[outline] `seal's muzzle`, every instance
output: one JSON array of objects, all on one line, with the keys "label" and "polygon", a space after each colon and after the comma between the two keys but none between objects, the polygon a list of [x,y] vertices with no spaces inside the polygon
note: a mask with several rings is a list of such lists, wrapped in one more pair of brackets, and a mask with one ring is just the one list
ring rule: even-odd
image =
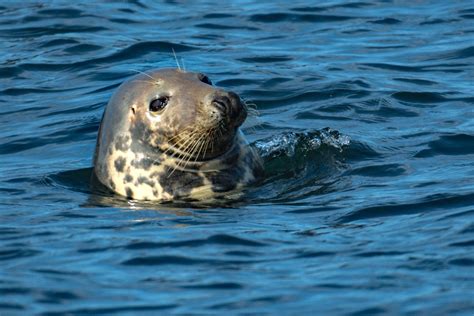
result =
[{"label": "seal's muzzle", "polygon": [[222,116],[226,118],[226,122],[230,128],[236,128],[240,126],[245,120],[247,116],[247,113],[245,105],[237,94],[233,92],[223,92],[216,93],[211,102],[214,107],[218,109]]}]

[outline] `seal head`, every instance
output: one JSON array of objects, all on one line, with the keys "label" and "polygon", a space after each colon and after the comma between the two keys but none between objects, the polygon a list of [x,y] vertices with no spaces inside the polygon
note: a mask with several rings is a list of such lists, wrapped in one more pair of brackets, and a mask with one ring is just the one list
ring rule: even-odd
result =
[{"label": "seal head", "polygon": [[172,69],[162,69],[140,74],[123,83],[114,94],[106,107],[100,127],[94,158],[94,171],[100,182],[115,192],[130,198],[144,200],[203,199],[215,197],[240,188],[257,180],[263,172],[261,160],[252,148],[248,146],[239,128],[247,117],[246,107],[237,94],[214,87],[208,77],[202,74]]}]

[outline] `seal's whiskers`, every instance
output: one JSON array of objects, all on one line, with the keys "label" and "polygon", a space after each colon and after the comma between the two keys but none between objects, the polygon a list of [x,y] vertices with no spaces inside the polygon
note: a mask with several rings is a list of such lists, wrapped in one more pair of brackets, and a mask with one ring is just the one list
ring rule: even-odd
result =
[{"label": "seal's whiskers", "polygon": [[[177,156],[179,157],[174,157],[178,160],[175,162],[175,166],[173,169],[168,175],[169,178],[174,172],[175,172],[178,167],[185,168],[187,164],[186,161],[187,160],[182,159],[185,157],[182,155]],[[202,143],[202,138],[203,140],[206,136],[206,134],[202,133],[196,141],[195,139],[194,147],[192,148],[194,148],[200,143]],[[193,156],[194,150],[195,149],[191,149],[191,154],[189,154],[188,161]],[[185,162],[185,163],[183,166],[182,163]]]},{"label": "seal's whiskers", "polygon": [[186,167],[191,160],[195,153],[195,149],[197,146],[197,145],[200,141],[201,140],[197,141],[196,142],[193,147],[191,151],[191,153],[188,158],[185,162],[184,167],[182,168],[186,168]]},{"label": "seal's whiskers", "polygon": [[177,66],[180,71],[182,71],[182,70],[181,68],[176,54],[174,48],[172,48],[172,50]]},{"label": "seal's whiskers", "polygon": [[[180,151],[182,146],[183,147],[187,142],[192,141],[194,136],[199,132],[191,129],[187,129],[174,136],[168,140],[168,143],[172,143],[173,141],[177,140],[175,144]],[[168,154],[171,150],[176,149],[173,146],[169,146],[163,153],[164,154]],[[180,143],[183,138],[184,138],[183,135],[187,136],[185,139],[184,143]]]},{"label": "seal's whiskers", "polygon": [[[194,162],[196,162],[198,159],[201,153],[202,149],[204,145],[204,142],[201,141],[201,143],[199,147],[199,149],[195,158]],[[207,134],[203,134],[203,136],[207,137]]]},{"label": "seal's whiskers", "polygon": [[[138,73],[142,74],[148,77],[153,80],[151,83],[155,84],[158,85],[160,84],[160,80],[157,79],[152,77],[152,76],[142,71],[137,70],[133,69],[131,70],[134,71]],[[146,82],[150,83],[150,82],[146,81],[144,81],[142,82]],[[142,81],[142,80],[136,80],[138,81]]]}]

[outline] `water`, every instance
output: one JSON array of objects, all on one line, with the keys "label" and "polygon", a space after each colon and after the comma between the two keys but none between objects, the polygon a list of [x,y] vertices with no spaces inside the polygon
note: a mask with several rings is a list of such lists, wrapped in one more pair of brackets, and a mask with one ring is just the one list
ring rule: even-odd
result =
[{"label": "water", "polygon": [[[317,6],[311,1],[271,2],[249,1],[185,3],[180,1],[113,1],[73,3],[69,1],[0,2],[0,229],[0,315],[164,314],[222,314],[226,313],[360,315],[403,314],[473,315],[474,311],[474,93],[474,6],[472,1],[328,1]],[[172,48],[187,69],[207,73],[216,85],[235,91],[258,108],[260,116],[249,120],[243,130],[265,158],[267,179],[249,190],[247,198],[220,205],[153,204],[131,201],[89,188],[91,160],[102,110],[113,91],[124,80],[138,71],[175,66]]]}]

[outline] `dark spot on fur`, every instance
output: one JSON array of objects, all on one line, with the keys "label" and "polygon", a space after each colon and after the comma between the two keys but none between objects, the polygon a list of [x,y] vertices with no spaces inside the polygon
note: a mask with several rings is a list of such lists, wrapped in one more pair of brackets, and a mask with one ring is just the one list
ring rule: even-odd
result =
[{"label": "dark spot on fur", "polygon": [[137,153],[140,152],[146,152],[146,149],[150,149],[150,141],[152,134],[148,126],[143,121],[137,120],[131,125],[129,130],[132,138],[131,148],[133,152]]},{"label": "dark spot on fur", "polygon": [[119,136],[115,141],[115,149],[119,151],[126,151],[129,147],[128,143],[129,139],[129,136],[125,135],[126,136]]},{"label": "dark spot on fur", "polygon": [[114,163],[115,167],[115,169],[119,172],[123,172],[126,163],[126,159],[122,157],[120,157],[116,159]]},{"label": "dark spot on fur", "polygon": [[220,161],[224,164],[231,166],[236,164],[239,158],[240,150],[240,148],[236,148],[238,149],[234,152],[233,150],[232,154],[229,155]]},{"label": "dark spot on fur", "polygon": [[165,167],[164,173],[159,176],[158,180],[164,191],[176,197],[185,197],[190,194],[191,190],[204,184],[202,177],[194,173],[189,172],[185,172],[178,170],[173,171],[173,168]]},{"label": "dark spot on fur", "polygon": [[252,170],[252,172],[253,176],[257,179],[262,178],[264,175],[264,170],[262,162],[259,156],[252,150],[250,150],[245,156],[243,160],[245,165]]},{"label": "dark spot on fur", "polygon": [[241,167],[245,169],[249,169],[254,177],[257,179],[263,177],[264,173],[262,161],[258,155],[252,148],[247,148],[249,149],[242,152],[241,152],[243,155],[240,162],[238,162]]},{"label": "dark spot on fur", "polygon": [[158,137],[156,135],[161,135],[165,131],[159,130],[152,132],[147,124],[139,120],[138,120],[131,124],[129,131],[131,139],[130,143],[129,150],[135,153],[140,153],[146,155],[146,158],[136,159],[132,160],[131,164],[135,167],[140,169],[149,170],[152,165],[159,165],[162,160],[161,156],[162,152],[152,140]]},{"label": "dark spot on fur", "polygon": [[133,191],[132,189],[127,187],[126,190],[125,188],[127,198],[133,198]]},{"label": "dark spot on fur", "polygon": [[132,182],[134,178],[129,174],[127,174],[124,178],[124,183],[128,183]]},{"label": "dark spot on fur", "polygon": [[154,196],[157,197],[158,195],[158,191],[156,190],[154,190],[152,191]]},{"label": "dark spot on fur", "polygon": [[[206,174],[206,178],[212,183],[212,190],[215,192],[227,192],[236,189],[237,185],[243,181],[246,170],[249,169],[257,179],[263,175],[263,169],[259,159],[256,157],[254,152],[250,150],[242,152],[240,147],[237,147],[237,150],[226,157],[221,162],[229,167],[227,169]],[[243,153],[244,157],[238,157]]]},{"label": "dark spot on fur", "polygon": [[245,169],[239,165],[234,168],[225,170],[218,172],[213,172],[205,175],[211,181],[212,185],[212,190],[215,192],[225,192],[233,190],[237,187],[237,185],[242,179],[245,173]]},{"label": "dark spot on fur", "polygon": [[133,159],[131,163],[133,167],[140,169],[149,170],[153,164],[154,162],[154,160],[149,158],[143,158],[139,159]]},{"label": "dark spot on fur", "polygon": [[150,187],[154,187],[155,186],[155,182],[147,177],[141,176],[139,178],[138,176],[137,182],[140,184],[144,184],[142,183],[149,185]]}]

